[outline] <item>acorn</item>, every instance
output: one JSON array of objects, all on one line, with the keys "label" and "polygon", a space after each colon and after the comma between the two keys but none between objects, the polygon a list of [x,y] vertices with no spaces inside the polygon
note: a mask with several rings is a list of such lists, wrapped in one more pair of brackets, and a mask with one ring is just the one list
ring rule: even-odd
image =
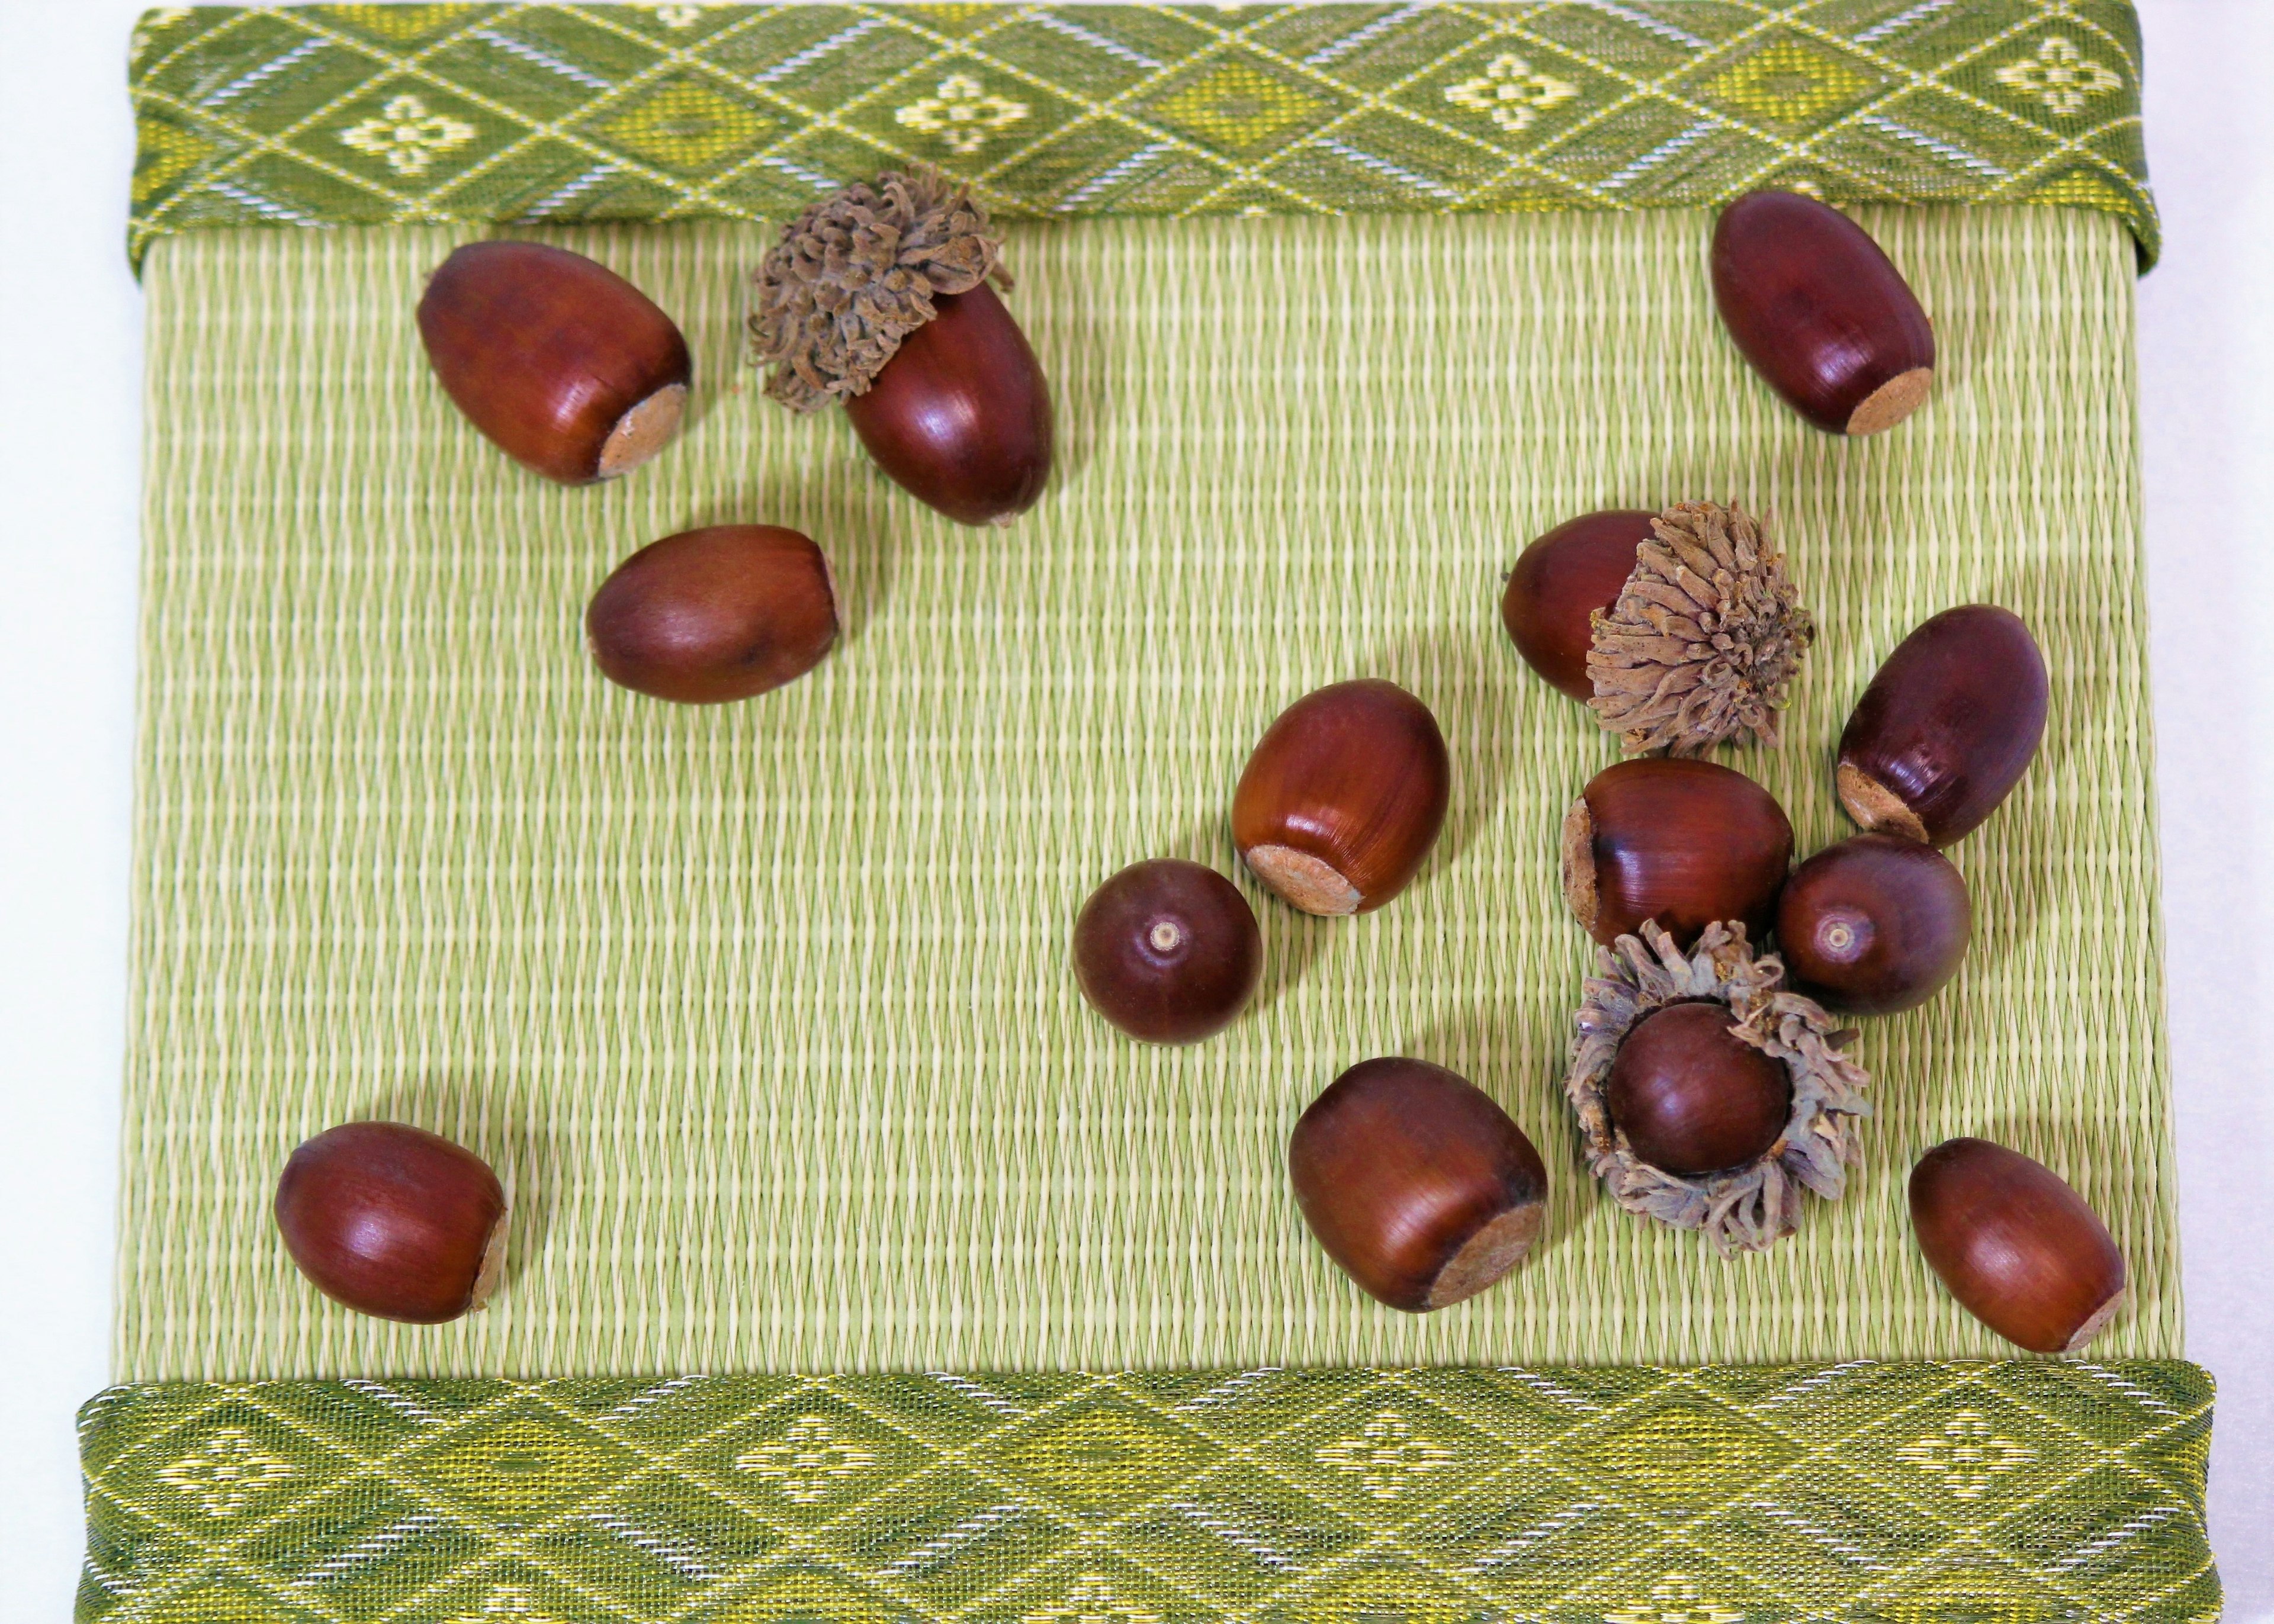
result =
[{"label": "acorn", "polygon": [[1583,928],[1606,947],[1653,920],[1684,946],[1716,921],[1741,921],[1757,936],[1765,936],[1790,863],[1795,841],[1791,825],[1775,798],[1750,778],[1718,763],[1672,757],[1645,757],[1618,762],[1594,777],[1567,813],[1562,833],[1562,874],[1566,899]]},{"label": "acorn", "polygon": [[829,563],[815,542],[798,531],[770,525],[719,525],[674,534],[651,544],[625,560],[597,590],[585,614],[588,641],[595,661],[610,680],[637,692],[681,703],[717,703],[746,698],[783,685],[811,670],[831,649],[840,627]]},{"label": "acorn", "polygon": [[1957,973],[1970,941],[1972,914],[1969,890],[1958,869],[1933,848],[1894,836],[1865,832],[1826,847],[1801,864],[1788,877],[1779,901],[1776,929],[1780,954],[1796,988],[1837,1011],[1885,1015],[1909,1009],[1925,1002]]},{"label": "acorn", "polygon": [[1995,605],[1970,605],[1942,611],[1919,626],[1887,657],[1858,703],[1841,736],[1836,778],[1841,802],[1860,825],[1939,847],[1954,844],[1979,825],[2005,799],[2027,770],[2043,740],[2049,704],[2049,678],[2039,648],[2021,618]]},{"label": "acorn", "polygon": [[1387,680],[1337,682],[1296,701],[1266,730],[1244,768],[1232,801],[1232,833],[1243,861],[1282,898],[1306,913],[1332,916],[1372,911],[1398,894],[1419,872],[1442,824],[1449,798],[1449,762],[1444,739],[1427,705]]},{"label": "acorn", "polygon": [[1545,1167],[1532,1142],[1490,1097],[1447,1068],[1414,1059],[1389,1057],[1365,1061],[1344,1072],[1301,1114],[1289,1143],[1288,1162],[1293,1189],[1306,1221],[1329,1256],[1362,1289],[1392,1308],[1419,1314],[1463,1301],[1495,1283],[1518,1264],[1541,1232],[1547,1191]]},{"label": "acorn", "polygon": [[668,316],[631,283],[584,255],[536,242],[498,240],[467,244],[455,251],[430,279],[417,310],[418,327],[434,373],[454,402],[486,437],[533,471],[566,485],[581,485],[618,477],[651,458],[679,430],[691,379],[691,360],[682,335]]},{"label": "acorn", "polygon": [[1981,1139],[1959,1138],[1931,1149],[1915,1166],[1909,1184],[1909,1207],[1918,1244],[1929,1264],[1963,1307],[2002,1338],[2037,1353],[2074,1352],[2091,1342],[2120,1308],[2126,1293],[2126,1265],[2104,1222],[2066,1182],[2044,1165],[2013,1150]]},{"label": "acorn", "polygon": [[1638,1157],[1671,1173],[1709,1174],[1753,1161],[1770,1151],[1786,1126],[1791,1106],[1792,1086],[1784,1066],[1736,1035],[1728,1005],[1715,1001],[1668,1004],[1634,1025],[1620,1047],[1606,1087],[1606,1101],[1612,1121]]},{"label": "acorn", "polygon": [[409,1323],[438,1324],[484,1307],[502,1269],[507,1243],[506,1201],[499,1180],[483,1160],[447,1139],[403,1124],[360,1121],[335,1127],[303,1143],[290,1157],[278,1184],[273,1212],[286,1249],[301,1273],[325,1295],[361,1313]]},{"label": "acorn", "polygon": [[1809,422],[1831,432],[1859,437],[1885,431],[1909,416],[1927,398],[1937,356],[1931,325],[1910,288],[1874,239],[1845,215],[1820,200],[1787,191],[1756,191],[1726,206],[1717,222],[1711,251],[1711,275],[1718,310],[1738,349],[1753,368]]},{"label": "acorn", "polygon": [[1502,597],[1502,620],[1523,656],[1557,688],[1585,702],[1630,752],[1665,750],[1692,756],[1741,733],[1773,746],[1788,686],[1816,632],[1766,527],[1736,506],[1686,500],[1655,515],[1622,509],[1586,515],[1554,529],[1526,547]]},{"label": "acorn", "polygon": [[1210,868],[1181,860],[1158,859],[1133,864],[1111,876],[1092,894],[1077,917],[1072,959],[1082,995],[1103,1018],[1133,1037],[1160,1043],[1187,1044],[1212,1035],[1231,1023],[1254,995],[1261,970],[1262,942],[1254,914],[1237,888]]},{"label": "acorn", "polygon": [[1686,953],[1653,921],[1598,952],[1597,974],[1585,981],[1565,1092],[1576,1112],[1590,1169],[1623,1210],[1677,1228],[1699,1230],[1721,1253],[1766,1250],[1797,1229],[1804,1192],[1831,1201],[1843,1194],[1846,1166],[1860,1159],[1855,1126],[1867,1112],[1868,1073],[1843,1051],[1855,1035],[1813,1000],[1786,989],[1778,959],[1755,957],[1741,924],[1713,922]]},{"label": "acorn", "polygon": [[807,208],[757,269],[749,324],[754,359],[775,366],[765,393],[795,410],[811,412],[841,399],[863,445],[887,476],[924,502],[963,524],[1006,523],[1037,500],[1050,473],[1053,427],[1047,382],[1024,335],[987,281],[1009,285],[983,207],[936,171],[921,169],[851,186]]}]

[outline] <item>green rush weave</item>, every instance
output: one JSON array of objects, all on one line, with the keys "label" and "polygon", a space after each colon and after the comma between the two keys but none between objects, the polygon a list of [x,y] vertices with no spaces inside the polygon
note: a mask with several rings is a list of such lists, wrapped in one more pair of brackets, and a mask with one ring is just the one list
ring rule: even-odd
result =
[{"label": "green rush weave", "polygon": [[940,164],[1004,214],[1046,216],[1603,209],[1714,204],[1757,185],[1798,187],[1847,202],[2054,203],[2108,211],[2126,222],[2150,261],[2157,241],[2139,124],[2139,34],[2129,0],[1570,0],[1427,5],[351,5],[168,8],[146,14],[131,51],[140,138],[130,242],[137,263],[157,236],[219,226],[787,218],[825,192],[915,160]]},{"label": "green rush weave", "polygon": [[93,1532],[80,1620],[466,1624],[896,1624],[952,1620],[968,1624],[1732,1624],[1802,1620],[1877,1624],[2213,1619],[2220,1601],[2202,1528],[2210,1383],[2185,1364],[2031,1361],[1768,1367],[1215,1371],[1157,1374],[921,1375],[201,1385],[112,1389],[83,1412]]}]

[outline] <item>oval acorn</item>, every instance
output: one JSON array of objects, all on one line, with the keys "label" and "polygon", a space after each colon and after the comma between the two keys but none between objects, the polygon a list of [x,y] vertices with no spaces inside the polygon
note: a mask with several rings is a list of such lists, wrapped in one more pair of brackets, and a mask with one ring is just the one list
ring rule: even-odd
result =
[{"label": "oval acorn", "polygon": [[1639,1020],[1623,1039],[1604,1093],[1609,1116],[1637,1156],[1669,1172],[1688,1176],[1712,1173],[1755,1161],[1773,1148],[1791,1115],[1792,1086],[1785,1064],[1736,1035],[1728,1005],[1717,1000],[1668,1004]]},{"label": "oval acorn", "polygon": [[1957,868],[1933,848],[1894,836],[1865,832],[1826,847],[1793,870],[1780,898],[1776,926],[1779,953],[1796,989],[1837,1011],[1864,1014],[1892,1014],[1923,1004],[1956,974],[1969,944],[1973,914],[1967,884]]},{"label": "oval acorn", "polygon": [[1489,1288],[1518,1263],[1540,1235],[1547,1189],[1544,1167],[1532,1142],[1490,1097],[1447,1068],[1412,1059],[1391,1057],[1366,1061],[1342,1073],[1303,1113],[1290,1140],[1290,1177],[1305,1220],[1331,1259],[1366,1291],[1393,1308],[1418,1314],[1450,1305]]},{"label": "oval acorn", "polygon": [[1888,656],[1857,703],[1842,733],[1838,752],[1837,788],[1844,808],[1865,829],[1894,834],[1939,847],[1953,844],[1975,829],[2001,803],[2026,771],[2043,739],[2049,707],[2049,680],[2042,654],[2025,624],[2008,610],[1987,604],[1944,610],[1920,625]]},{"label": "oval acorn", "polygon": [[1915,410],[1930,392],[1937,357],[1932,327],[1909,285],[1877,243],[1847,216],[1819,200],[1790,192],[1757,191],[1736,199],[1720,214],[1711,247],[1711,274],[1717,307],[1736,346],[1754,369],[1812,425],[1833,432],[1861,437],[1888,429]]},{"label": "oval acorn", "polygon": [[691,362],[684,338],[668,316],[632,284],[584,255],[535,242],[500,240],[468,244],[456,250],[432,276],[418,307],[417,323],[433,371],[449,397],[480,432],[508,454],[541,475],[564,484],[579,485],[621,476],[651,458],[674,436],[681,421],[691,377]]},{"label": "oval acorn", "polygon": [[719,525],[667,536],[634,553],[605,581],[587,608],[586,635],[596,663],[612,681],[649,695],[683,703],[723,703],[766,692],[806,673],[825,656],[840,629],[833,581],[825,558],[813,540],[794,530],[770,525]]},{"label": "oval acorn", "polygon": [[1909,1184],[1909,1207],[1918,1244],[1930,1265],[1962,1305],[1999,1335],[2039,1354],[2076,1351],[2095,1338],[2120,1308],[2126,1291],[2125,1262],[2103,1222],[2065,1181],[2038,1162],[1988,1140],[1961,1137],[1930,1150],[1915,1166]]},{"label": "oval acorn", "polygon": [[1596,692],[1586,670],[1594,636],[1593,617],[1609,613],[1636,568],[1638,550],[1652,538],[1652,511],[1620,508],[1588,514],[1554,527],[1526,545],[1508,578],[1502,600],[1502,623],[1522,658],[1550,684],[1574,699],[1588,703]]},{"label": "oval acorn", "polygon": [[987,281],[999,274],[1000,244],[980,206],[936,172],[922,169],[854,185],[809,207],[787,231],[757,271],[750,328],[756,357],[775,366],[765,392],[796,411],[814,411],[841,399],[862,442],[885,473],[920,500],[963,524],[1005,523],[1040,497],[1052,465],[1053,418],[1046,380],[1025,335]]},{"label": "oval acorn", "polygon": [[1262,942],[1254,914],[1237,888],[1212,868],[1182,860],[1157,859],[1130,865],[1110,878],[1089,898],[1076,919],[1072,957],[1078,982],[1088,1002],[1105,1019],[1133,1037],[1161,1043],[1191,1043],[1212,1035],[1231,1023],[1254,994],[1261,970]]},{"label": "oval acorn", "polygon": [[296,1148],[280,1177],[274,1205],[275,1220],[288,1252],[304,1276],[328,1296],[358,1312],[407,1323],[438,1324],[484,1307],[502,1268],[508,1233],[504,1192],[493,1170],[474,1154],[440,1136],[398,1122],[359,1122],[333,1127]]},{"label": "oval acorn", "polygon": [[1675,756],[1623,760],[1596,776],[1567,813],[1562,836],[1562,873],[1566,898],[1582,926],[1604,946],[1653,920],[1685,947],[1711,922],[1743,922],[1757,942],[1764,937],[1790,864],[1794,838],[1790,823],[1774,798],[1750,778],[1716,763]]},{"label": "oval acorn", "polygon": [[1343,916],[1379,907],[1407,885],[1419,870],[1442,826],[1449,800],[1449,760],[1442,735],[1426,704],[1386,680],[1363,680],[1335,683],[1299,699],[1271,723],[1251,755],[1234,793],[1231,830],[1243,861],[1280,897],[1303,912]]}]

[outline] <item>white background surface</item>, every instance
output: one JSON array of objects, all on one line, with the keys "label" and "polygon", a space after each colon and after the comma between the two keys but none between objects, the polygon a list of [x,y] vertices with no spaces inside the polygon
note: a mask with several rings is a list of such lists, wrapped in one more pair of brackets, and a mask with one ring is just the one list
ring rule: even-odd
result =
[{"label": "white background surface", "polygon": [[[0,1620],[68,1619],[83,1540],[72,1414],[107,1380],[133,746],[140,300],[122,252],[132,142],[123,55],[139,0],[0,0]],[[2220,1380],[2210,1508],[2233,1621],[2274,1618],[2274,0],[2141,0],[2148,48],[2146,130],[2167,242],[2163,263],[2140,288],[2153,654],[2189,1352]]]}]

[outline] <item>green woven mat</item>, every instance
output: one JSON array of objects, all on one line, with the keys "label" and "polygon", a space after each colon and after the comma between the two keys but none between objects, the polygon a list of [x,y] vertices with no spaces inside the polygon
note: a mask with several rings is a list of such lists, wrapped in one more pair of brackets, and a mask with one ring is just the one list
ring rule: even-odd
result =
[{"label": "green woven mat", "polygon": [[1210,6],[425,4],[167,9],[147,14],[131,51],[140,135],[131,242],[137,261],[154,236],[215,225],[786,218],[832,188],[917,158],[969,179],[998,211],[1047,215],[1557,209],[1712,204],[1758,184],[1798,186],[1849,201],[2044,202],[2104,209],[2126,221],[2151,261],[2157,237],[2139,126],[2139,34],[2129,0],[1649,0],[1487,4]]},{"label": "green woven mat", "polygon": [[216,1385],[114,1390],[84,1413],[94,1534],[81,1619],[556,1624],[576,1620],[1027,1624],[1727,1624],[1798,1619],[1888,1623],[2211,1619],[2220,1599],[2202,1535],[2210,1384],[2184,1364],[2029,1362],[1666,1369],[1192,1372],[1155,1375],[997,1375]]}]

